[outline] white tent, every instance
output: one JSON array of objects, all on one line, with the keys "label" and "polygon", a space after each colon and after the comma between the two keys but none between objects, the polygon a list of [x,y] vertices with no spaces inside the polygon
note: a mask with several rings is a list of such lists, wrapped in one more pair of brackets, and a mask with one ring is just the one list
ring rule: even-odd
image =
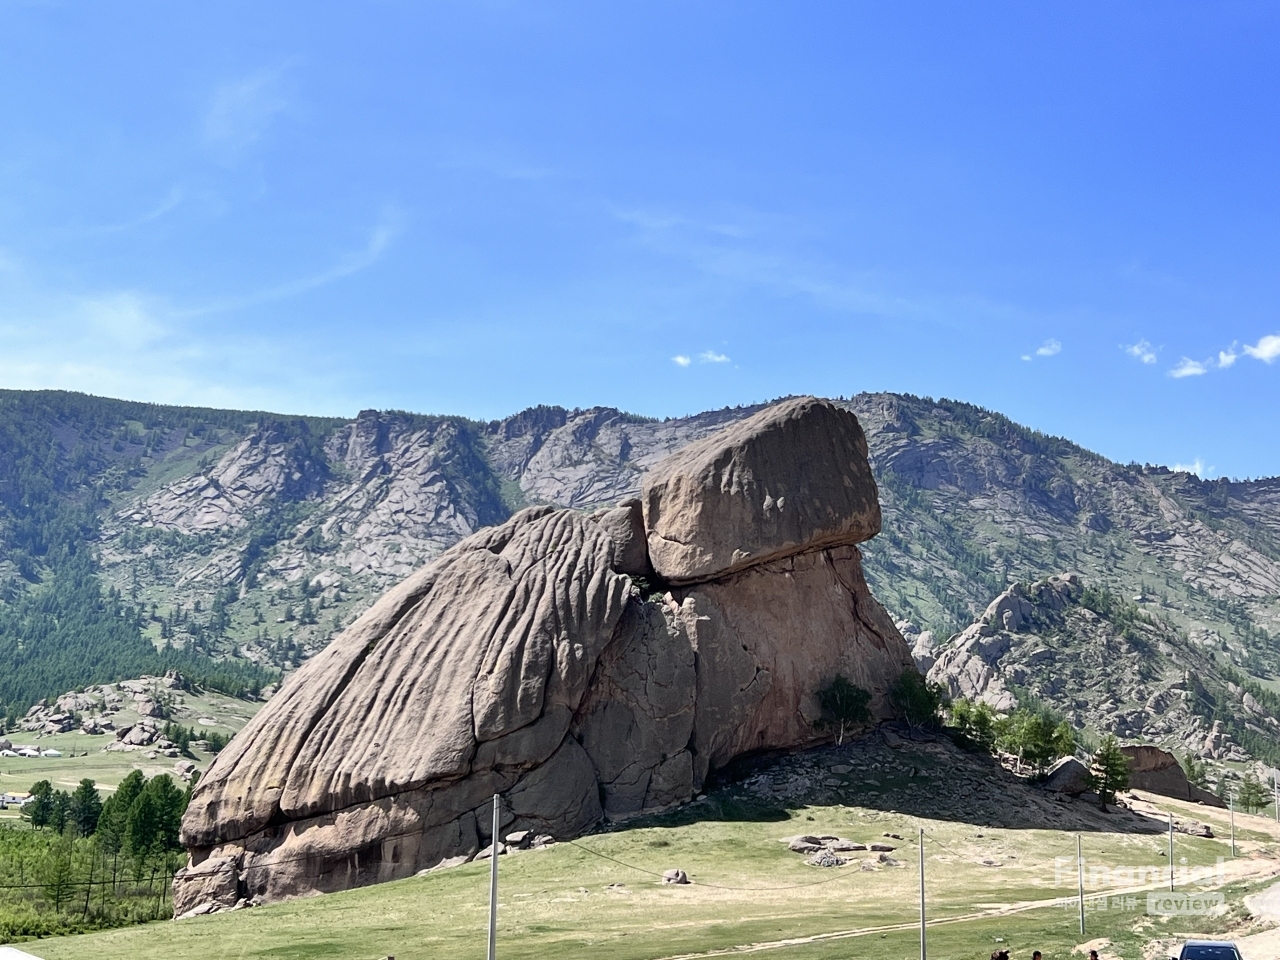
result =
[{"label": "white tent", "polygon": [[0,946],[0,960],[40,960],[42,959],[12,947]]}]

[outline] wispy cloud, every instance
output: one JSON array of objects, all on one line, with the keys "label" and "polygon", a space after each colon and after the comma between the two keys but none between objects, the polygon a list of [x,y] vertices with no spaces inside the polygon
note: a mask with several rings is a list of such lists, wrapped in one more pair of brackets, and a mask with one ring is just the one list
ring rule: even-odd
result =
[{"label": "wispy cloud", "polygon": [[1123,345],[1122,349],[1131,356],[1137,359],[1144,364],[1155,364],[1157,360],[1155,348],[1144,338],[1131,345]]},{"label": "wispy cloud", "polygon": [[1238,357],[1235,343],[1226,350],[1219,351],[1218,356],[1217,365],[1219,369],[1226,369],[1230,367],[1234,364]]},{"label": "wispy cloud", "polygon": [[1243,348],[1244,352],[1254,358],[1270,364],[1280,356],[1280,335],[1268,335],[1262,337],[1257,344],[1251,346],[1246,344]]},{"label": "wispy cloud", "polygon": [[214,92],[202,121],[202,136],[206,145],[225,160],[233,161],[262,138],[274,120],[288,109],[290,101],[286,87],[286,67],[279,67],[220,84]]},{"label": "wispy cloud", "polygon": [[1204,362],[1192,360],[1184,356],[1177,365],[1169,371],[1169,376],[1180,379],[1187,377],[1204,375],[1208,369],[1207,365]]},{"label": "wispy cloud", "polygon": [[1207,467],[1201,458],[1195,458],[1190,464],[1175,463],[1171,469],[1176,472],[1184,472],[1192,474],[1198,477],[1203,477],[1214,472],[1214,467]]},{"label": "wispy cloud", "polygon": [[692,361],[691,357],[687,355],[676,355],[671,358],[672,362],[681,367],[687,367],[691,365]]},{"label": "wispy cloud", "polygon": [[726,363],[730,362],[730,358],[726,355],[712,350],[707,350],[699,354],[698,358],[701,363]]},{"label": "wispy cloud", "polygon": [[326,270],[245,295],[178,312],[182,316],[194,316],[222,312],[288,298],[317,288],[352,275],[375,264],[390,247],[401,228],[402,217],[396,209],[386,208],[370,233],[364,248],[341,256],[335,265]]}]

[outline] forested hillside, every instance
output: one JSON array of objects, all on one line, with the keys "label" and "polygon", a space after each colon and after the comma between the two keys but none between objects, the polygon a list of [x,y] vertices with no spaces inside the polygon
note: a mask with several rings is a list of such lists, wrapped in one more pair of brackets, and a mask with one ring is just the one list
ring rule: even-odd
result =
[{"label": "forested hillside", "polygon": [[[388,586],[462,537],[526,504],[546,502],[592,510],[636,492],[645,470],[676,449],[760,408],[732,408],[661,422],[601,407],[582,411],[540,406],[488,424],[455,417],[369,411],[349,420],[148,405],[56,392],[0,392],[0,663],[0,698],[9,712],[21,712],[33,700],[83,684],[175,668],[223,689],[252,688],[314,652]],[[889,394],[865,394],[838,401],[856,411],[866,431],[884,508],[884,532],[865,546],[868,580],[891,613],[943,639],[967,625],[1009,583],[1078,569],[1088,581],[1142,601],[1265,686],[1280,668],[1274,635],[1280,622],[1280,481],[1205,481],[1160,467],[1116,464],[1067,441],[1038,434],[992,412],[962,403]]]}]

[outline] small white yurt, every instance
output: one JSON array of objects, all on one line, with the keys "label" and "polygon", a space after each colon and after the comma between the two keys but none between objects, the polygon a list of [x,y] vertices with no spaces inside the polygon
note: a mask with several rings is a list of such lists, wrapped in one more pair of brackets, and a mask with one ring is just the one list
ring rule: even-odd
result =
[{"label": "small white yurt", "polygon": [[0,960],[40,960],[42,959],[13,947],[0,946]]}]

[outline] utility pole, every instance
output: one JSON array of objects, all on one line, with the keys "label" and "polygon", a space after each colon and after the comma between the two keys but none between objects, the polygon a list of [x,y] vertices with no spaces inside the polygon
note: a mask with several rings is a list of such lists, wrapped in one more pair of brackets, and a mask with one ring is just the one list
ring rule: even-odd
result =
[{"label": "utility pole", "polygon": [[1082,851],[1082,842],[1081,835],[1077,834],[1078,891],[1079,913],[1079,920],[1080,932],[1082,936],[1085,934],[1085,912],[1084,889],[1084,863]]},{"label": "utility pole", "polygon": [[1229,801],[1230,808],[1231,830],[1231,854],[1234,859],[1237,855],[1236,850],[1236,835],[1234,813],[1234,792]]},{"label": "utility pole", "polygon": [[1174,839],[1174,821],[1173,814],[1169,813],[1169,849],[1168,853],[1169,867],[1169,888],[1172,893],[1175,889]]},{"label": "utility pole", "polygon": [[499,819],[499,795],[495,793],[493,799],[491,861],[489,926],[488,933],[488,960],[496,960],[497,895],[498,891],[498,851],[500,824]]},{"label": "utility pole", "polygon": [[1277,769],[1273,768],[1272,773],[1274,796],[1275,821],[1280,824],[1280,773]]},{"label": "utility pole", "polygon": [[918,838],[919,848],[919,875],[920,897],[920,960],[927,960],[926,939],[925,876],[925,864],[924,833],[923,828],[919,828]]}]

